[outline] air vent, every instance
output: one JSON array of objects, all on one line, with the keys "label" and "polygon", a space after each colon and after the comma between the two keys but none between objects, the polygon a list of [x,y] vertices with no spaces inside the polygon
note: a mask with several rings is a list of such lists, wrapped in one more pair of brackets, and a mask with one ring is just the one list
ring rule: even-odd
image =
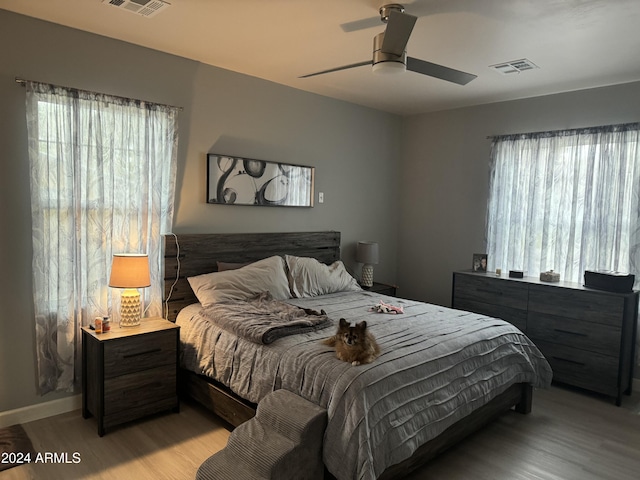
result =
[{"label": "air vent", "polygon": [[151,17],[153,16],[170,5],[169,3],[162,0],[102,0],[102,2],[138,15],[146,17]]},{"label": "air vent", "polygon": [[504,75],[512,74],[516,74],[525,71],[540,68],[532,62],[526,59],[519,59],[521,60],[516,60],[493,65],[489,67],[500,73]]}]

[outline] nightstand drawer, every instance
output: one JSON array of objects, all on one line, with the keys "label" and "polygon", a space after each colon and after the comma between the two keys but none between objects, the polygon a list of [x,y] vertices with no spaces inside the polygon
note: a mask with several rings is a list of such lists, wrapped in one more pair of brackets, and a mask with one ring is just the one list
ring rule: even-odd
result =
[{"label": "nightstand drawer", "polygon": [[621,329],[607,325],[576,320],[533,312],[529,312],[527,327],[527,334],[534,342],[543,341],[569,346],[575,348],[617,357],[620,346]]},{"label": "nightstand drawer", "polygon": [[138,372],[162,365],[174,365],[177,353],[177,334],[175,330],[167,330],[143,335],[124,338],[114,342],[106,342],[104,349],[104,367],[105,379],[111,378],[130,373]]},{"label": "nightstand drawer", "polygon": [[156,402],[163,399],[176,399],[176,369],[175,364],[164,366],[105,380],[104,415],[111,415],[128,409],[141,407],[145,405],[152,405]]},{"label": "nightstand drawer", "polygon": [[397,287],[394,285],[392,285],[376,282],[375,281],[371,287],[361,287],[366,291],[378,294],[392,296],[396,297],[397,291]]}]

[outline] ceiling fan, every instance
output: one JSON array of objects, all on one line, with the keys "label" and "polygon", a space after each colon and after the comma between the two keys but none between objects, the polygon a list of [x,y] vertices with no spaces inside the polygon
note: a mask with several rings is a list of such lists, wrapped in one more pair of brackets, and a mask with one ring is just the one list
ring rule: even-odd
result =
[{"label": "ceiling fan", "polygon": [[379,9],[381,21],[387,24],[385,31],[374,36],[373,59],[304,75],[298,78],[306,78],[367,65],[372,65],[373,73],[401,73],[407,70],[447,81],[461,85],[465,85],[478,76],[412,57],[406,56],[406,46],[415,24],[417,17],[405,13],[402,4],[386,4]]}]

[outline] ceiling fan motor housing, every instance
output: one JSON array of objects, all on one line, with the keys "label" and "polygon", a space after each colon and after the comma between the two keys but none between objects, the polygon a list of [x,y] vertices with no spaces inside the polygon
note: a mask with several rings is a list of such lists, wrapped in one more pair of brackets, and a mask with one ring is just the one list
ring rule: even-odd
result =
[{"label": "ceiling fan motor housing", "polygon": [[386,23],[388,22],[391,11],[396,11],[403,14],[405,10],[403,5],[399,4],[388,4],[380,7],[379,11],[382,23]]},{"label": "ceiling fan motor housing", "polygon": [[406,51],[401,55],[395,55],[391,53],[386,53],[381,50],[384,38],[385,32],[381,32],[374,37],[373,48],[373,63],[372,71],[375,73],[398,73],[406,71]]}]

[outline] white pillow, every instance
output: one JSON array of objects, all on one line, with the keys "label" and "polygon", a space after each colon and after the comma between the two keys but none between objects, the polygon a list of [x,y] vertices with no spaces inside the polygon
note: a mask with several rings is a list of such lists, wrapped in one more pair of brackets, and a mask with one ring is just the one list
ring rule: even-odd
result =
[{"label": "white pillow", "polygon": [[346,291],[360,291],[361,289],[357,282],[346,270],[342,261],[337,261],[328,266],[313,258],[307,257],[299,257],[286,255],[285,260],[288,268],[289,282],[291,292],[295,297],[300,298],[310,297],[337,292]]},{"label": "white pillow", "polygon": [[255,262],[238,269],[211,273],[187,278],[200,303],[205,307],[221,301],[236,300],[246,300],[264,291],[269,291],[274,299],[281,300],[291,298],[289,286],[284,267],[283,259],[279,256],[274,256]]}]

